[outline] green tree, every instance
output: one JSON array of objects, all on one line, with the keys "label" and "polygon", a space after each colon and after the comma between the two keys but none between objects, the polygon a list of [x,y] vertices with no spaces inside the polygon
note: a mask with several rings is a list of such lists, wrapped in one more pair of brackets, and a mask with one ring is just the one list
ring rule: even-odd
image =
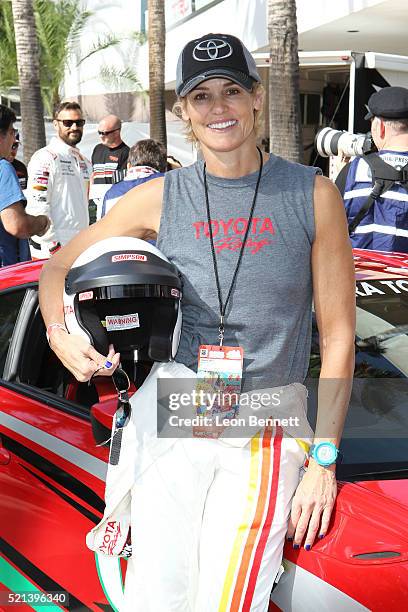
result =
[{"label": "green tree", "polygon": [[148,30],[149,52],[149,89],[150,111],[150,138],[160,141],[166,147],[167,143],[165,111],[165,41],[166,37],[164,0],[148,0]]},{"label": "green tree", "polygon": [[20,95],[22,127],[24,146],[24,158],[27,164],[35,150],[44,146],[46,142],[43,115],[43,107],[41,95],[40,80],[39,48],[35,24],[33,4],[33,0],[12,0],[12,6],[14,26]]},{"label": "green tree", "polygon": [[6,93],[9,88],[18,84],[18,76],[14,29],[11,3],[7,0],[0,0],[0,93]]},{"label": "green tree", "polygon": [[[93,13],[81,9],[79,0],[34,0],[33,4],[35,23],[40,53],[40,81],[42,98],[46,114],[51,115],[54,107],[60,100],[60,88],[64,78],[64,73],[77,42],[89,17]],[[8,89],[13,86],[18,86],[18,75],[12,12],[9,0],[0,0],[0,92],[6,94]]]},{"label": "green tree", "polygon": [[303,162],[303,151],[300,112],[299,79],[298,42],[296,13],[296,0],[268,0],[268,32],[270,51],[269,89],[269,113],[270,151],[290,160],[299,162]]},{"label": "green tree", "polygon": [[104,51],[119,47],[125,41],[132,44],[132,47],[126,51],[128,55],[126,57],[128,65],[122,69],[118,68],[110,63],[108,64],[104,62],[100,67],[99,76],[101,80],[105,85],[119,88],[124,87],[132,87],[137,91],[145,93],[136,72],[132,69],[132,64],[137,63],[137,57],[135,53],[135,46],[139,47],[146,42],[146,34],[136,31],[125,36],[119,36],[111,33],[98,36],[86,53],[78,60],[77,67],[94,55]]},{"label": "green tree", "polygon": [[[34,11],[35,23],[40,52],[40,82],[42,99],[46,114],[52,116],[54,107],[60,102],[60,94],[65,72],[71,63],[71,59],[78,55],[78,42],[92,12],[82,9],[80,0],[32,0]],[[99,76],[105,84],[117,87],[129,86],[138,91],[142,91],[140,81],[131,66],[135,59],[132,49],[143,44],[146,40],[146,36],[138,31],[124,37],[112,34],[101,35],[82,56],[80,60],[76,59],[77,67],[97,53],[120,45],[125,40],[132,45],[128,49],[127,64],[124,69],[118,69],[109,62],[101,66]],[[9,88],[19,84],[12,10],[10,0],[0,0],[0,92],[7,95]],[[163,113],[164,118],[164,99],[162,95]],[[164,20],[164,6],[162,2],[163,14]]]},{"label": "green tree", "polygon": [[64,74],[70,58],[74,51],[75,46],[91,13],[90,11],[81,10],[79,0],[59,0],[55,2],[51,0],[34,0],[36,26],[40,47],[41,83],[42,96],[46,113],[52,115],[53,108],[60,102],[60,88],[64,78]]}]

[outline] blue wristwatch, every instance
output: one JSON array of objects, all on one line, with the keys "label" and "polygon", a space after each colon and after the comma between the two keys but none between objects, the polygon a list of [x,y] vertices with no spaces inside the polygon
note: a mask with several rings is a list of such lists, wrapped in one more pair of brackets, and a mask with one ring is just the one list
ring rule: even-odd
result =
[{"label": "blue wristwatch", "polygon": [[325,441],[317,444],[313,444],[310,448],[310,455],[320,466],[327,467],[336,463],[340,457],[338,448],[331,442]]}]

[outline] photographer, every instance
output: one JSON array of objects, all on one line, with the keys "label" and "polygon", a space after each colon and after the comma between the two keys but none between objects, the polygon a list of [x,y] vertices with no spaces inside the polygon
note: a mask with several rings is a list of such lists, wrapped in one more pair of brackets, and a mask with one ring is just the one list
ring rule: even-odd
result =
[{"label": "photographer", "polygon": [[[408,252],[408,166],[404,169],[408,162],[408,89],[401,87],[386,87],[375,93],[369,98],[366,119],[370,119],[372,138],[379,152],[357,157],[341,171],[336,180],[336,184],[343,195],[347,215],[350,226],[350,235],[353,247],[387,251]],[[383,161],[374,160],[376,168],[371,170],[368,158],[375,156]]]}]

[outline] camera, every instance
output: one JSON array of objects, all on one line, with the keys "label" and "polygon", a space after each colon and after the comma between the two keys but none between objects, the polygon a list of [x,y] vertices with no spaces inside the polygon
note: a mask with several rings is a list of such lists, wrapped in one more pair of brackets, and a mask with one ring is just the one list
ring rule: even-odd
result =
[{"label": "camera", "polygon": [[377,150],[373,142],[370,132],[363,134],[354,134],[350,132],[337,130],[329,127],[325,127],[318,131],[315,138],[315,147],[320,156],[325,157],[335,156],[340,153],[347,157],[351,157],[368,153]]}]

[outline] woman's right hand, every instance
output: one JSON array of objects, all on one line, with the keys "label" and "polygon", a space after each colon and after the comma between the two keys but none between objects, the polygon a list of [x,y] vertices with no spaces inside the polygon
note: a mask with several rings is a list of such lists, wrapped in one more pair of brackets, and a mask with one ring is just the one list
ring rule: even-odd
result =
[{"label": "woman's right hand", "polygon": [[[78,335],[70,334],[62,328],[54,328],[50,340],[50,345],[52,349],[63,364],[75,377],[80,382],[87,382],[98,370],[98,376],[111,376],[114,371],[118,366],[120,361],[120,354],[115,352],[114,347],[110,344],[108,356],[104,356],[94,349],[86,339]],[[108,361],[112,365],[108,367],[105,365]]]}]

